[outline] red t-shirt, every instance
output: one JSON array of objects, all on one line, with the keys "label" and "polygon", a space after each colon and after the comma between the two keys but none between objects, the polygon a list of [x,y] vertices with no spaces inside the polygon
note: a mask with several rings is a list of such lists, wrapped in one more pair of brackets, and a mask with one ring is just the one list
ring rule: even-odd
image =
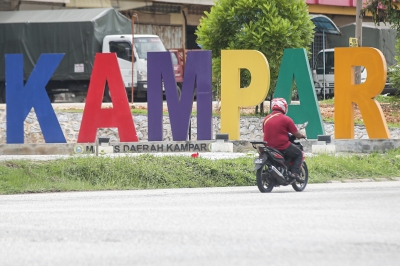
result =
[{"label": "red t-shirt", "polygon": [[263,122],[263,128],[264,136],[263,140],[267,142],[270,147],[280,150],[284,150],[290,146],[290,142],[288,136],[288,132],[295,134],[298,130],[291,118],[278,111],[273,111],[270,115],[266,116]]}]

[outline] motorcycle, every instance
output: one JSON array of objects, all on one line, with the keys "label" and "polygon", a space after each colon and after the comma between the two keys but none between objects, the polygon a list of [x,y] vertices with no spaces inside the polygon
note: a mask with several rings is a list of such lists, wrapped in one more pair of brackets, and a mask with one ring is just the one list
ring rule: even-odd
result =
[{"label": "motorcycle", "polygon": [[[253,148],[257,150],[259,155],[254,161],[256,173],[256,178],[258,189],[263,193],[267,193],[272,191],[274,187],[292,185],[294,190],[300,192],[304,190],[308,182],[308,170],[304,155],[303,146],[300,142],[296,141],[296,137],[289,133],[289,141],[298,147],[302,151],[303,155],[299,176],[303,182],[301,183],[290,177],[292,162],[285,159],[283,154],[279,151],[271,147],[269,147],[267,142],[261,141],[257,141],[249,142],[252,144]],[[306,123],[303,126],[303,128],[308,124]]]}]

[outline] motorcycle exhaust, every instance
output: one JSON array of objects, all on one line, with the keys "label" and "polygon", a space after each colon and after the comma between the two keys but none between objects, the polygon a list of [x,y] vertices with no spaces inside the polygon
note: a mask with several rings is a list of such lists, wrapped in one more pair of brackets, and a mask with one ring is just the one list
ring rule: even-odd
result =
[{"label": "motorcycle exhaust", "polygon": [[280,171],[272,165],[270,166],[269,166],[268,170],[275,179],[281,184],[285,184],[286,182],[285,178],[284,177]]}]

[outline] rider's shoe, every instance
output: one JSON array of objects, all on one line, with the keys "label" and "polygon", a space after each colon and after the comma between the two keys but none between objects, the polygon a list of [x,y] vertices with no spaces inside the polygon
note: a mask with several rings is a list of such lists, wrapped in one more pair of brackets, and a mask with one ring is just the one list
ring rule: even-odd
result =
[{"label": "rider's shoe", "polygon": [[293,173],[290,175],[292,179],[294,179],[299,183],[304,183],[304,180],[300,178],[299,174],[295,173]]}]

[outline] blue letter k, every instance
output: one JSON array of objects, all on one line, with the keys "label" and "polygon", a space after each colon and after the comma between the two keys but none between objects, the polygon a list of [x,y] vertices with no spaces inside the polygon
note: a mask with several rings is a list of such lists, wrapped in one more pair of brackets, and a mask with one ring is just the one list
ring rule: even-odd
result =
[{"label": "blue letter k", "polygon": [[66,143],[66,141],[46,91],[45,87],[65,54],[42,54],[24,87],[24,83],[23,54],[6,54],[6,112],[7,130],[6,134],[7,138],[6,142],[9,144],[16,143],[24,143],[24,122],[30,111],[33,107],[35,112],[46,143]]}]

